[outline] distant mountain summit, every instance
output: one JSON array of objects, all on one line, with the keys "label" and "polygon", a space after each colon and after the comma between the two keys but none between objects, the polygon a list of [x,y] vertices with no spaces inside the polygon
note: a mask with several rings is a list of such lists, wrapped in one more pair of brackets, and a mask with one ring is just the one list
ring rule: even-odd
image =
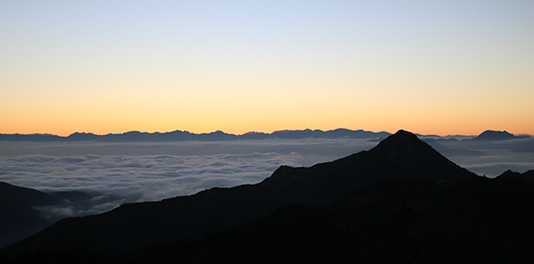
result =
[{"label": "distant mountain summit", "polygon": [[518,138],[518,137],[506,131],[502,131],[486,130],[476,137],[475,136],[474,140],[495,141],[506,140],[514,139]]}]

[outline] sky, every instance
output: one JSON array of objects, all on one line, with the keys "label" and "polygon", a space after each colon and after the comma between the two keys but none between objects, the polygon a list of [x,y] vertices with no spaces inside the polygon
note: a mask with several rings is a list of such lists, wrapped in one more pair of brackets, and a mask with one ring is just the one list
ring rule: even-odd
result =
[{"label": "sky", "polygon": [[283,129],[326,129],[344,128],[394,132],[401,128],[423,134],[458,134],[475,135],[487,129],[505,130],[518,134],[534,134],[534,73],[534,0],[415,1],[76,1],[18,1],[2,0],[0,6],[0,133],[50,133],[64,136],[75,132],[116,133],[137,130],[146,132],[184,130],[199,133],[220,130],[237,134],[253,131],[270,132]]}]

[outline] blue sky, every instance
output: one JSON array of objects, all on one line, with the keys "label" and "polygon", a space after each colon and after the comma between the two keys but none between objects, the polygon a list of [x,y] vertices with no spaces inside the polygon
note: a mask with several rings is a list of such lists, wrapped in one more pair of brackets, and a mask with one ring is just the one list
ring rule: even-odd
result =
[{"label": "blue sky", "polygon": [[0,104],[1,132],[69,134],[76,131],[103,133],[137,130],[150,131],[190,130],[194,132],[207,132],[219,129],[236,133],[257,130],[268,132],[275,130],[312,128],[331,129],[342,127],[392,132],[403,128],[422,133],[453,134],[476,134],[486,129],[505,129],[518,133],[533,133],[532,126],[526,125],[525,119],[534,115],[529,98],[534,97],[534,17],[534,2],[530,1],[86,1],[3,1],[0,5],[0,33],[3,37],[0,47]]}]

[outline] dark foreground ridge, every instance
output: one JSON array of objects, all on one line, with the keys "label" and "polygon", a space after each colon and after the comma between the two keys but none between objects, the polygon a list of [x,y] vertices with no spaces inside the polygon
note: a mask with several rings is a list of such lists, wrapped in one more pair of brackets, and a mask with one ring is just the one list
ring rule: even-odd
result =
[{"label": "dark foreground ridge", "polygon": [[94,193],[87,193],[80,191],[62,191],[45,193],[34,189],[15,186],[4,182],[0,182],[0,248],[2,248],[36,233],[57,221],[59,217],[45,214],[42,213],[47,208],[60,207],[65,208],[72,206],[91,208],[91,199],[102,195],[96,192]]},{"label": "dark foreground ridge", "polygon": [[375,148],[334,161],[303,168],[281,167],[261,183],[230,188],[215,188],[189,196],[172,198],[158,202],[127,204],[104,214],[62,220],[37,234],[3,250],[5,259],[15,262],[84,262],[165,263],[170,261],[187,263],[286,262],[337,263],[341,262],[430,263],[473,263],[477,262],[500,263],[533,263],[534,245],[531,240],[534,235],[534,186],[524,178],[528,176],[510,172],[493,180],[478,176],[454,164],[411,133],[401,130],[379,143]]},{"label": "dark foreground ridge", "polygon": [[45,205],[54,201],[53,197],[37,190],[15,186],[0,181],[0,248],[6,246],[23,238],[33,234],[51,224],[41,217],[38,211],[33,208],[36,206]]}]

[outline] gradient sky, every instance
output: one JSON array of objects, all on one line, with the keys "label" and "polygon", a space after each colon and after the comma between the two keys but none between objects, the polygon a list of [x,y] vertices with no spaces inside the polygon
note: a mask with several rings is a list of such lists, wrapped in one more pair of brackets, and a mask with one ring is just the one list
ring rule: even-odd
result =
[{"label": "gradient sky", "polygon": [[153,1],[44,1],[0,0],[0,133],[50,133],[64,135],[79,131],[103,134],[137,130],[151,132],[158,131],[187,130],[198,133],[218,130],[233,133],[287,129],[334,129],[339,127],[394,132],[401,128],[428,134],[477,134],[486,129],[507,130],[514,133],[534,133],[534,0],[472,1]]}]

